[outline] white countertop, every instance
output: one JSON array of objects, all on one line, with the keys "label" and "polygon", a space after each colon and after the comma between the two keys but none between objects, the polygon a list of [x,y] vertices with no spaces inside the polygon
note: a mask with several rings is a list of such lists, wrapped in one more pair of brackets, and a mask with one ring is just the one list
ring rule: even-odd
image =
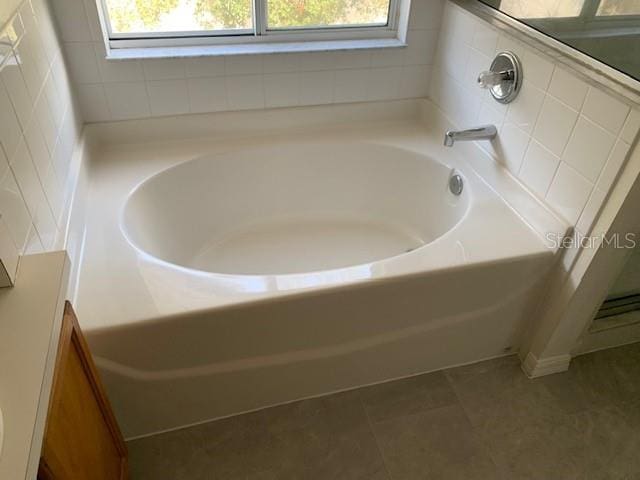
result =
[{"label": "white countertop", "polygon": [[52,381],[55,359],[63,314],[65,294],[69,265],[68,257],[63,251],[21,257],[15,287],[0,289],[0,406],[4,420],[4,438],[0,461],[0,479],[36,479]]}]

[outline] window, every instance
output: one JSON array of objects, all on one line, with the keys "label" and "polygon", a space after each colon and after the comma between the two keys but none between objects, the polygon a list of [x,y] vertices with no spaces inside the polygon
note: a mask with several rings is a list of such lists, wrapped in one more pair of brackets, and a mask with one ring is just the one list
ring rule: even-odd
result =
[{"label": "window", "polygon": [[640,15],[640,1],[636,0],[602,0],[597,11],[597,15],[601,16],[636,15]]},{"label": "window", "polygon": [[137,46],[188,45],[207,43],[278,41],[309,39],[341,39],[394,37],[396,30],[396,5],[398,0],[101,0],[102,4],[108,37],[112,48]]}]

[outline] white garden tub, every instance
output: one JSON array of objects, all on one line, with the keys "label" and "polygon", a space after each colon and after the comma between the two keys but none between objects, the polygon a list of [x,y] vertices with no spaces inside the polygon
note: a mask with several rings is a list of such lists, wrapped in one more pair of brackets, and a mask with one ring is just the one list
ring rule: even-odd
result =
[{"label": "white garden tub", "polygon": [[123,212],[123,230],[133,245],[148,254],[169,263],[196,270],[231,275],[272,275],[301,274],[367,264],[403,254],[424,246],[447,233],[462,219],[469,207],[470,187],[457,196],[448,191],[448,183],[455,170],[427,156],[389,145],[370,143],[327,143],[321,144],[309,143],[271,146],[216,155],[206,155],[156,174],[141,184],[132,192]]},{"label": "white garden tub", "polygon": [[[93,170],[84,258],[77,301],[79,315],[126,436],[144,435],[274,404],[396,378],[517,351],[539,295],[539,287],[555,256],[543,241],[546,230],[560,232],[564,227],[499,167],[480,153],[441,147],[442,131],[414,120],[390,124],[363,124],[332,131],[298,131],[294,140],[283,136],[250,140],[122,147],[105,152]],[[452,174],[461,174],[465,184],[461,195],[454,195],[447,185]]]}]

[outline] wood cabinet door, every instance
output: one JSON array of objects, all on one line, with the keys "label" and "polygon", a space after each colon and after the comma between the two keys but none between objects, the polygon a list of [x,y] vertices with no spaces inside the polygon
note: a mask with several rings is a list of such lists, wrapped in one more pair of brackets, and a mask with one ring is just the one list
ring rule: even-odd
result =
[{"label": "wood cabinet door", "polygon": [[71,304],[66,302],[61,334],[59,343],[39,471],[38,478],[44,480],[123,480],[128,478],[127,451],[123,438],[112,411]]}]

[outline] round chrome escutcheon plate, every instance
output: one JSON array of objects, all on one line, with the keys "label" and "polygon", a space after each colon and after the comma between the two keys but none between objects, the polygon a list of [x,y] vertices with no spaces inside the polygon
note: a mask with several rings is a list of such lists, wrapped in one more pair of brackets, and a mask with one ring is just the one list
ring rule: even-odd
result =
[{"label": "round chrome escutcheon plate", "polygon": [[499,103],[509,103],[514,100],[519,92],[522,82],[522,68],[519,60],[516,55],[511,52],[506,51],[497,54],[490,67],[491,72],[509,72],[512,77],[490,87],[491,94]]}]

